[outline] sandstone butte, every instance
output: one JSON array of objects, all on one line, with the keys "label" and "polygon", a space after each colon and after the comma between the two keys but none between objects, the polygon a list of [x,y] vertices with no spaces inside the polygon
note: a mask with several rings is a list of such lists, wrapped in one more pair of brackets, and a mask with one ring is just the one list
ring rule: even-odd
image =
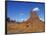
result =
[{"label": "sandstone butte", "polygon": [[36,12],[31,12],[31,14],[30,12],[31,16],[27,21],[19,22],[21,23],[13,22],[7,22],[7,33],[27,33],[40,32],[44,32],[45,30],[45,22],[41,21],[38,16]]}]

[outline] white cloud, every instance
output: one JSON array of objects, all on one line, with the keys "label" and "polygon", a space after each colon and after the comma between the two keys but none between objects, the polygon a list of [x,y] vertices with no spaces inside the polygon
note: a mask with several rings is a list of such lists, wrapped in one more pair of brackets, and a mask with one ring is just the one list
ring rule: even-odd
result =
[{"label": "white cloud", "polygon": [[40,18],[41,21],[44,21],[44,19]]},{"label": "white cloud", "polygon": [[39,11],[41,9],[37,8],[35,8],[31,11]]}]

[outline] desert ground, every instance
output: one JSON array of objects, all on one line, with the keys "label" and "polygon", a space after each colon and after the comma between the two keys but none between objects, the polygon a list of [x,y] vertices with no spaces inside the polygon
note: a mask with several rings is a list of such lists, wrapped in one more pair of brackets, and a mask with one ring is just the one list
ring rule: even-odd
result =
[{"label": "desert ground", "polygon": [[33,12],[32,11],[31,16],[27,21],[19,22],[10,22],[12,21],[8,22],[7,20],[7,33],[31,33],[34,32],[32,33],[37,32],[44,32],[45,30],[45,22],[41,21],[36,13],[37,12]]}]

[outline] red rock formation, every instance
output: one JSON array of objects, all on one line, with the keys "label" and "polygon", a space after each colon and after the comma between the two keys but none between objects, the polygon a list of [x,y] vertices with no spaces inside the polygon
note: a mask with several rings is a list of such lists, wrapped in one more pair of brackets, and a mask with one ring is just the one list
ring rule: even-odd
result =
[{"label": "red rock formation", "polygon": [[[12,33],[16,33],[17,32],[18,33],[18,32],[44,32],[45,30],[44,29],[46,28],[44,27],[44,23],[40,21],[39,17],[38,16],[36,12],[31,12],[31,17],[27,21],[23,22],[20,23],[20,24],[17,24],[17,23],[11,23],[10,25],[9,23],[7,24],[8,26],[7,26],[7,32],[12,32]],[[9,27],[11,27],[9,28]],[[10,28],[11,28],[11,29]],[[9,29],[10,29],[10,30]]]}]

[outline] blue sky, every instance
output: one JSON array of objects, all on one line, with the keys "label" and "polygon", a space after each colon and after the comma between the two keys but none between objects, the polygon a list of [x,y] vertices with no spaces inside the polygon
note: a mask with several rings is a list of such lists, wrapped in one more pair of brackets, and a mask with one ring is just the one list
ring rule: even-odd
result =
[{"label": "blue sky", "polygon": [[36,2],[38,3],[33,2],[35,3],[31,2],[27,3],[28,2],[8,2],[7,5],[7,16],[11,18],[9,19],[16,20],[18,22],[20,22],[29,18],[30,14],[29,14],[31,10],[32,12],[32,9],[37,8],[39,8],[39,11],[37,13],[40,18],[40,20],[44,21],[45,8],[44,3],[40,3]]}]

